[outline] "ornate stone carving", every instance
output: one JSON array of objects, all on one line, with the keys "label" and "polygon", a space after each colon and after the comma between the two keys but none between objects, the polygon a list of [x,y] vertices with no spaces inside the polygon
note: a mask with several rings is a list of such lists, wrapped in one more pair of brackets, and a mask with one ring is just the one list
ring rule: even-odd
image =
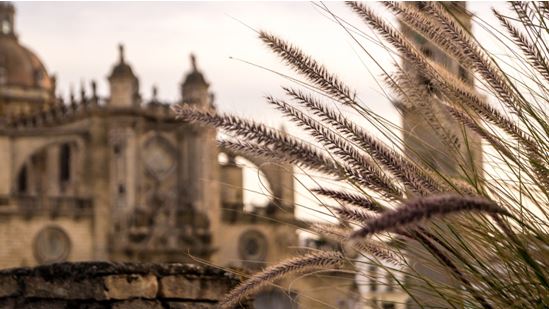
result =
[{"label": "ornate stone carving", "polygon": [[168,142],[162,139],[154,138],[146,143],[143,152],[144,162],[147,170],[152,176],[158,180],[162,180],[167,176],[174,170],[176,161],[175,162],[173,151],[171,147]]},{"label": "ornate stone carving", "polygon": [[267,255],[268,247],[267,239],[263,233],[259,231],[255,230],[248,230],[241,234],[238,243],[238,250],[239,256],[244,262],[247,266],[251,267],[256,266],[253,268],[260,266],[265,260]]},{"label": "ornate stone carving", "polygon": [[66,260],[71,250],[71,243],[69,237],[63,229],[57,226],[47,226],[38,232],[38,233],[34,240],[34,253],[38,263],[45,264],[57,262],[62,262]]}]

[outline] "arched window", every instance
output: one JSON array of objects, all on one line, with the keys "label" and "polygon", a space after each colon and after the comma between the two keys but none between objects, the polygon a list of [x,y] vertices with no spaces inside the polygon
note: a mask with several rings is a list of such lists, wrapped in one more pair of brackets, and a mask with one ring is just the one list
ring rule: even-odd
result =
[{"label": "arched window", "polygon": [[26,193],[28,189],[28,180],[27,167],[25,166],[24,165],[22,169],[21,169],[17,178],[17,192],[21,194],[22,193]]},{"label": "arched window", "polygon": [[59,173],[60,181],[62,184],[66,183],[70,181],[71,171],[70,169],[71,165],[71,152],[70,145],[68,144],[62,144],[60,148],[59,159]]}]

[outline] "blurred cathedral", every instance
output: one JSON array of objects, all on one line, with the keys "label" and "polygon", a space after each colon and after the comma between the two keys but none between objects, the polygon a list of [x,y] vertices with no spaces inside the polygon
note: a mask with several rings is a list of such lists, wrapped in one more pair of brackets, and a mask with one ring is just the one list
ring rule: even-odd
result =
[{"label": "blurred cathedral", "polygon": [[[203,259],[224,267],[236,267],[255,270],[295,254],[295,248],[299,246],[297,229],[304,224],[294,217],[294,178],[292,165],[274,164],[250,157],[245,158],[257,166],[267,181],[272,195],[268,206],[244,212],[243,168],[235,162],[236,153],[225,153],[227,162],[219,163],[215,129],[177,120],[171,109],[171,104],[188,104],[209,110],[215,109],[208,82],[199,69],[195,57],[191,55],[191,68],[181,81],[179,102],[159,102],[155,89],[150,100],[141,98],[138,78],[125,55],[123,46],[119,47],[117,62],[113,65],[108,80],[110,91],[107,97],[98,96],[95,82],[76,96],[72,93],[68,102],[56,96],[56,81],[36,54],[21,44],[15,30],[15,7],[10,3],[0,1],[0,247],[0,268],[26,266],[65,261],[99,260],[153,262],[193,262],[193,258]],[[350,297],[339,290],[315,292],[306,297],[301,297],[322,281],[302,280],[284,292],[274,290],[258,295],[256,299],[257,308],[297,308],[295,299],[299,294],[301,308],[321,308],[306,302],[319,298],[326,304],[334,303],[340,308],[353,308],[344,304]],[[327,277],[326,281],[337,285],[337,279]]]}]

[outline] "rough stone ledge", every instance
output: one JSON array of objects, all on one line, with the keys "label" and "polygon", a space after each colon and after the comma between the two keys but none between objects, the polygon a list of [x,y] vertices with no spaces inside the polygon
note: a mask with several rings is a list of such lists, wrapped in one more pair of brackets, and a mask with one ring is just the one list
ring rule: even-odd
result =
[{"label": "rough stone ledge", "polygon": [[160,277],[170,275],[182,275],[190,277],[196,276],[201,277],[214,277],[218,278],[223,277],[238,282],[236,276],[217,268],[205,266],[200,266],[192,264],[172,263],[161,264],[151,263],[124,263],[102,262],[77,262],[75,263],[65,262],[39,266],[31,268],[25,267],[0,270],[0,276],[7,275],[20,277],[21,276],[39,276],[45,278],[63,278],[68,277],[76,280],[116,274],[154,274]]},{"label": "rough stone ledge", "polygon": [[240,281],[237,277],[227,272],[212,267],[187,264],[114,263],[106,262],[82,262],[78,263],[61,263],[28,268],[20,268],[0,270],[0,308],[104,308],[113,309],[138,308],[166,309],[170,308],[201,309],[216,308],[220,298]]}]

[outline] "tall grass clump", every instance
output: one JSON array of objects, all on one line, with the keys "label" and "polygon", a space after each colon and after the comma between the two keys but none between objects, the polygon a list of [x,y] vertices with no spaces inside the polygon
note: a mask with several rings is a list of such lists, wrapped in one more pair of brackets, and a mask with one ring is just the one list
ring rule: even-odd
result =
[{"label": "tall grass clump", "polygon": [[[264,31],[259,32],[259,38],[287,65],[303,78],[297,86],[283,86],[286,96],[282,98],[267,97],[266,101],[310,135],[312,143],[247,119],[180,106],[175,109],[181,119],[216,126],[228,136],[219,142],[223,148],[280,162],[291,163],[306,170],[322,173],[340,182],[346,189],[336,189],[326,186],[310,189],[315,194],[332,200],[331,206],[324,207],[338,222],[313,224],[310,228],[311,232],[350,246],[370,263],[379,265],[399,279],[403,273],[406,279],[398,283],[418,306],[429,307],[433,304],[446,308],[549,308],[549,122],[547,112],[549,105],[549,5],[542,2],[509,2],[511,16],[492,10],[500,25],[492,25],[474,18],[476,26],[483,27],[507,48],[505,57],[493,54],[474,38],[458,15],[467,11],[463,6],[431,2],[411,4],[384,2],[384,7],[397,18],[402,27],[395,26],[365,4],[348,1],[347,5],[364,23],[353,27],[320,4],[354,39],[366,35],[364,27],[371,28],[388,48],[388,53],[396,53],[402,58],[382,77],[402,113],[415,113],[446,149],[430,149],[431,153],[441,152],[443,160],[454,168],[451,173],[424,157],[414,153],[418,148],[410,147],[395,138],[390,142],[381,139],[361,125],[368,121],[385,134],[392,134],[388,125],[366,106],[367,98],[359,99],[355,91],[317,60],[286,40]],[[275,280],[298,272],[302,274],[322,269],[336,270],[342,265],[357,265],[357,255],[341,251],[314,251],[270,267],[248,279],[226,296],[223,306],[229,308]],[[417,33],[436,50],[444,52],[457,67],[450,68],[433,59],[404,29]],[[400,132],[410,138],[421,139],[421,135],[404,127]],[[350,110],[364,118],[361,123],[352,119],[341,110]],[[417,269],[418,262],[429,271]],[[427,149],[432,141],[424,141]]]}]

